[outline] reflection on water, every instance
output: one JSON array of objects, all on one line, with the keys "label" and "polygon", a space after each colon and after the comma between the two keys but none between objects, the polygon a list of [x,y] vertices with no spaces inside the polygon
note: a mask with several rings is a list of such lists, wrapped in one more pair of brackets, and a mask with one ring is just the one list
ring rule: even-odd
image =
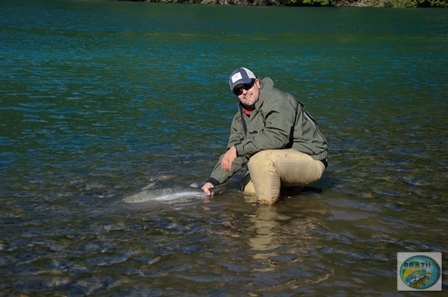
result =
[{"label": "reflection on water", "polygon": [[[5,1],[1,1],[0,122],[0,291],[6,296],[60,295],[65,296],[242,296],[408,296],[396,290],[396,253],[406,251],[440,251],[446,255],[448,244],[446,237],[448,160],[445,154],[447,117],[447,16],[444,10],[393,10],[242,7],[166,5],[117,1]],[[235,99],[228,91],[227,72],[242,65],[256,69],[260,76],[271,76],[278,87],[299,97],[318,120],[330,143],[330,164],[322,179],[311,188],[286,190],[280,203],[270,207],[258,205],[237,191],[238,177],[221,196],[170,203],[151,203],[127,207],[119,199],[157,181],[160,187],[184,186],[204,181],[226,144],[230,120],[235,111]],[[446,271],[442,278],[447,287]]]},{"label": "reflection on water", "polygon": [[[316,252],[319,248],[319,244],[316,231],[319,227],[319,220],[301,213],[299,209],[295,209],[299,212],[289,213],[280,208],[259,206],[253,215],[249,215],[249,219],[252,224],[253,232],[254,236],[249,238],[251,250],[256,266],[254,270],[260,278],[270,278],[271,284],[281,285],[283,289],[293,290],[326,281],[333,273],[331,269],[324,271],[320,270],[324,267],[309,267],[309,262],[313,259],[312,261],[319,262],[319,257]],[[272,288],[267,290],[271,292]]]}]

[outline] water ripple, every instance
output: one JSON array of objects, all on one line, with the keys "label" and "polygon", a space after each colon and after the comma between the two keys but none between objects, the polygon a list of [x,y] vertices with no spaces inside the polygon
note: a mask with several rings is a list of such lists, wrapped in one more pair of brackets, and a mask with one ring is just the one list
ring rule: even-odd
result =
[{"label": "water ripple", "polygon": [[[401,251],[448,251],[446,238],[448,161],[446,155],[447,102],[446,13],[439,11],[352,11],[309,8],[304,13],[290,8],[278,10],[248,7],[163,5],[120,1],[5,1],[0,2],[1,37],[0,86],[0,203],[0,290],[6,295],[195,296],[359,296],[405,296],[396,291],[396,252]],[[227,88],[228,71],[245,64],[257,71],[259,77],[271,76],[278,87],[298,97],[318,121],[330,144],[329,168],[312,189],[288,193],[275,206],[261,207],[236,190],[237,178],[223,195],[206,200],[167,205],[162,203],[124,207],[120,198],[153,183],[166,188],[203,182],[227,144],[229,124],[236,109],[236,100]],[[250,34],[235,34],[241,27],[249,28]],[[258,53],[251,58],[234,53]]]}]

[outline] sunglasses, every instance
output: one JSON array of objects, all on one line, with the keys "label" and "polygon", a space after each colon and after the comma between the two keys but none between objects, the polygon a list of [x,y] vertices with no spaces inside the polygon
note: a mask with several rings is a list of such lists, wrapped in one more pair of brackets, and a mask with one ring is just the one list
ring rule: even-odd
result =
[{"label": "sunglasses", "polygon": [[234,94],[237,96],[241,95],[243,93],[243,89],[247,91],[251,89],[254,85],[255,81],[255,79],[252,79],[252,82],[248,84],[244,84],[243,86],[236,88],[233,90]]}]

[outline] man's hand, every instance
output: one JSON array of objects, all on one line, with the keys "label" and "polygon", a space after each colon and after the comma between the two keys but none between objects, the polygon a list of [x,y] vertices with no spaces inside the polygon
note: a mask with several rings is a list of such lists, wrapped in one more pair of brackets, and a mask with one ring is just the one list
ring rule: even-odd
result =
[{"label": "man's hand", "polygon": [[204,184],[201,189],[203,190],[206,195],[210,196],[211,194],[210,190],[214,187],[212,183],[208,182]]},{"label": "man's hand", "polygon": [[237,152],[235,146],[232,146],[232,147],[228,149],[226,153],[224,155],[221,161],[221,166],[223,170],[228,171],[230,172],[232,167],[232,163],[237,157]]}]

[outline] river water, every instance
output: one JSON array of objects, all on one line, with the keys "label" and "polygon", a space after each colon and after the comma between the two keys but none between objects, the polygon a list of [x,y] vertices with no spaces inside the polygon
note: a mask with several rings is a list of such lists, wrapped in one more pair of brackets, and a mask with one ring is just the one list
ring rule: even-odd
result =
[{"label": "river water", "polygon": [[[0,296],[411,296],[397,290],[397,252],[442,252],[445,268],[448,249],[447,136],[448,116],[448,15],[444,9],[283,8],[153,4],[111,1],[2,1],[0,5]],[[237,189],[239,175],[233,178],[229,189],[219,196],[171,204],[159,203],[125,208],[119,199],[158,179],[160,187],[185,186],[205,180],[227,143],[229,125],[238,103],[227,87],[228,73],[240,66],[250,67],[259,77],[270,76],[279,88],[299,98],[318,121],[330,144],[330,165],[322,179],[302,192],[286,193],[278,204],[266,208],[244,198]],[[442,274],[444,290],[448,285],[447,269]],[[428,296],[416,291],[412,296]]]}]

